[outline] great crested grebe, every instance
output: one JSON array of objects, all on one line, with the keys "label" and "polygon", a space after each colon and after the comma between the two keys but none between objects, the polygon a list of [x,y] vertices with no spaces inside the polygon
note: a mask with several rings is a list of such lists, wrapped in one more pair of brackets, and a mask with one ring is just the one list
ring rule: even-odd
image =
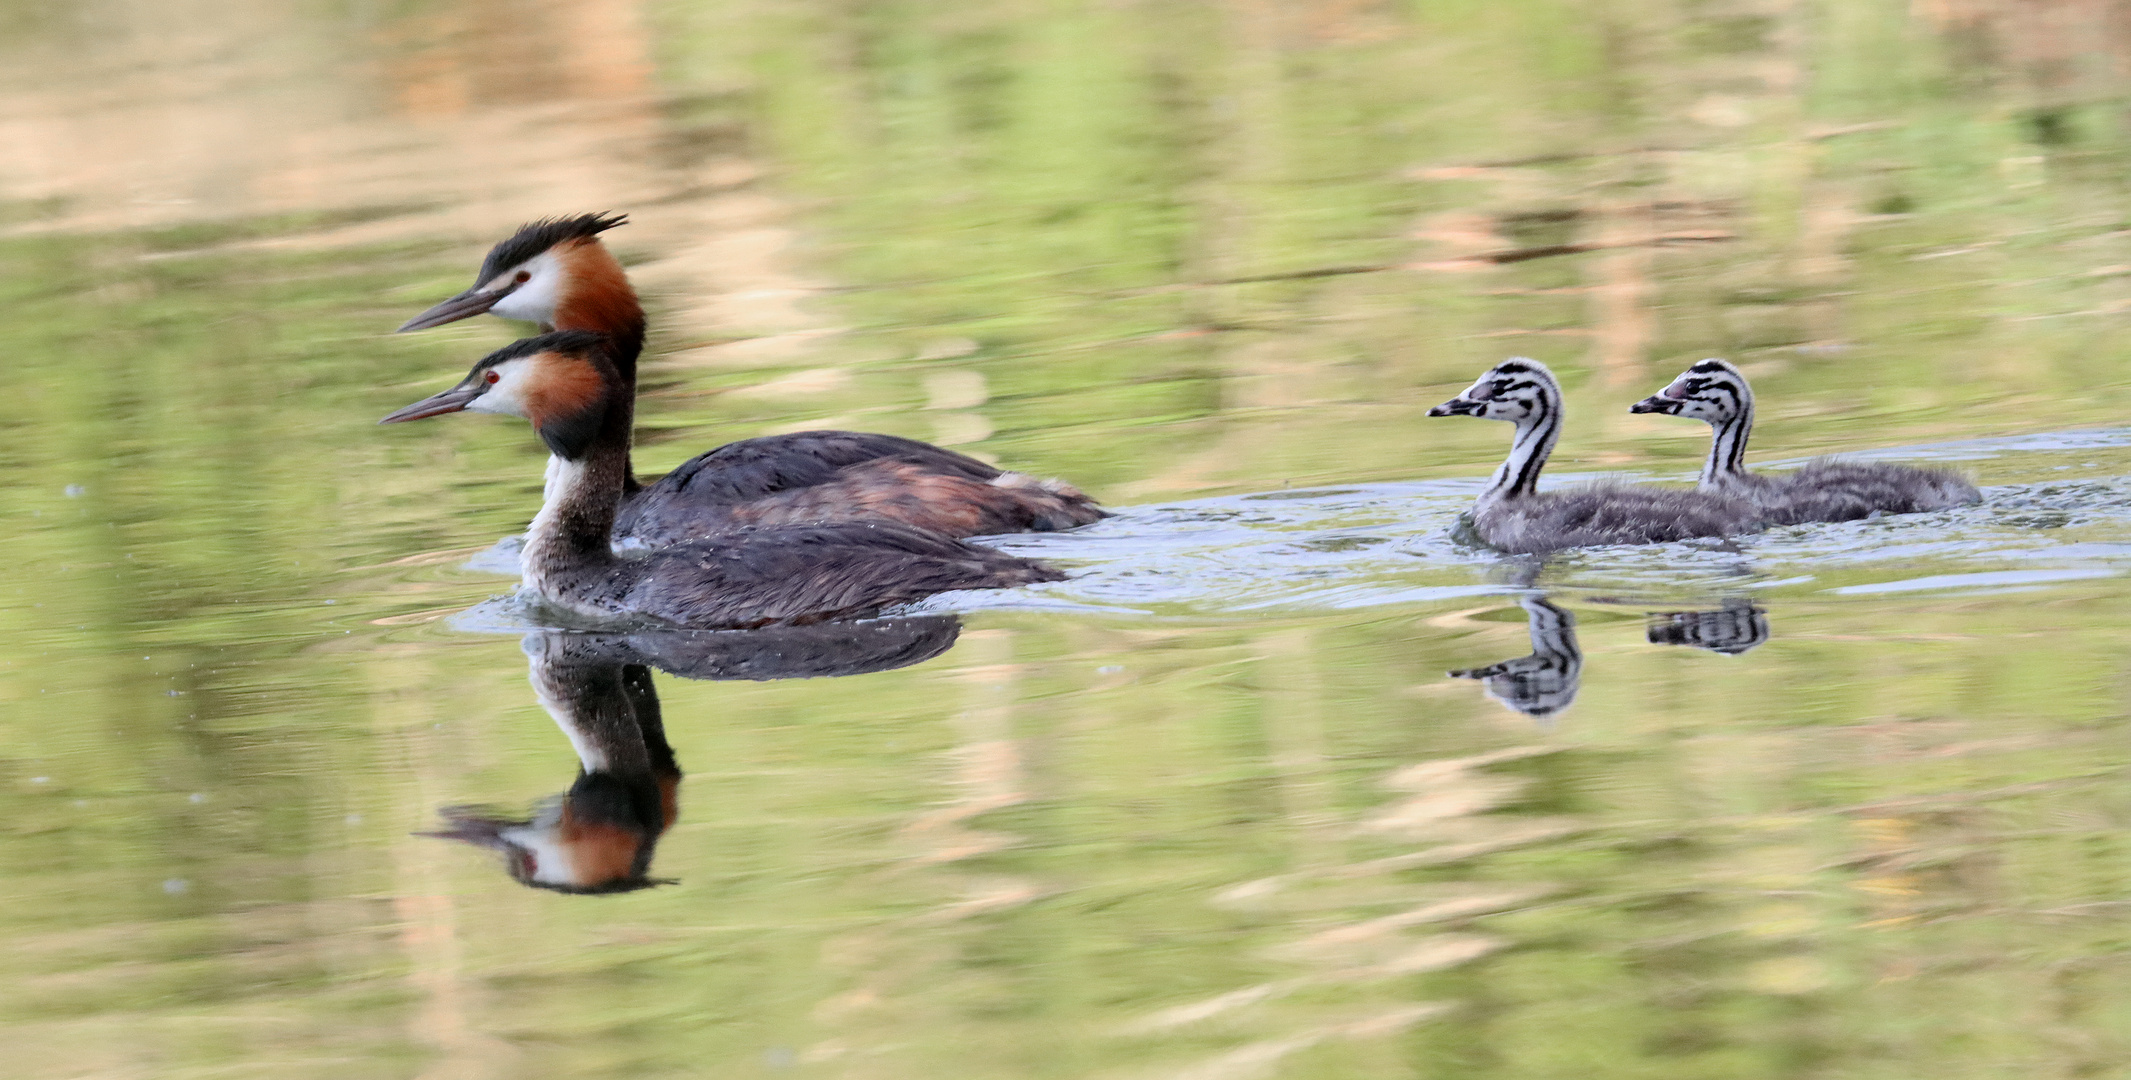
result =
[{"label": "great crested grebe", "polygon": [[1002,588],[1064,578],[1045,565],[890,521],[851,521],[741,529],[724,535],[652,549],[639,558],[620,557],[612,550],[610,536],[627,466],[634,393],[610,359],[611,338],[589,331],[560,331],[514,343],[480,360],[459,385],[384,417],[387,424],[468,410],[526,417],[551,452],[543,506],[529,528],[520,560],[525,585],[558,606],[593,616],[647,617],[690,629],[746,628],[868,616],[888,607],[950,590]]},{"label": "great crested grebe", "polygon": [[1712,447],[1698,480],[1700,490],[1745,498],[1760,506],[1771,524],[1849,521],[1880,513],[1907,513],[1944,509],[1978,502],[1982,496],[1973,484],[1950,470],[1843,461],[1821,457],[1793,472],[1774,476],[1757,475],[1746,468],[1743,459],[1754,421],[1754,396],[1745,376],[1729,362],[1711,357],[1693,365],[1660,392],[1633,405],[1630,412],[1667,414],[1700,419],[1712,425]]},{"label": "great crested grebe", "polygon": [[1526,358],[1513,358],[1491,368],[1460,396],[1430,410],[1428,416],[1464,415],[1513,422],[1516,427],[1512,450],[1472,509],[1472,527],[1488,545],[1510,553],[1541,553],[1579,546],[1652,543],[1753,532],[1763,527],[1760,513],[1748,502],[1719,494],[1607,483],[1562,491],[1537,492],[1536,482],[1560,434],[1563,410],[1562,395],[1555,377],[1542,363]]},{"label": "great crested grebe", "polygon": [[[742,440],[699,455],[645,485],[626,467],[614,539],[658,545],[712,535],[743,526],[850,521],[897,521],[954,537],[1068,529],[1101,520],[1105,512],[1071,485],[1007,471],[930,444],[890,435],[837,431],[810,431]],[[598,235],[627,221],[624,215],[588,214],[531,222],[490,250],[474,286],[406,322],[399,332],[430,328],[483,313],[538,322],[544,330],[587,330],[614,338],[613,363],[633,390],[646,327],[644,312],[621,267]]]},{"label": "great crested grebe", "polygon": [[665,736],[658,697],[647,666],[615,655],[608,637],[542,631],[523,641],[537,698],[577,750],[581,768],[568,793],[540,808],[531,819],[502,816],[481,807],[458,806],[441,809],[446,828],[420,835],[463,841],[503,853],[509,874],[524,885],[572,893],[618,893],[660,884],[647,875],[658,839],[676,821],[681,772]]}]

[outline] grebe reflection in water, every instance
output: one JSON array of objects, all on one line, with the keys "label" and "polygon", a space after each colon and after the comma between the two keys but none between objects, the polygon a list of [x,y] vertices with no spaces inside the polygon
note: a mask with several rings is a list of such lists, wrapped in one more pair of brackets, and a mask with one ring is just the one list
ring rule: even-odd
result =
[{"label": "grebe reflection in water", "polygon": [[521,884],[566,893],[611,895],[666,883],[649,875],[657,844],[678,818],[681,771],[666,737],[653,667],[685,678],[753,681],[860,674],[908,666],[944,653],[956,641],[960,622],[951,616],[927,616],[735,632],[679,632],[608,635],[545,631],[527,635],[523,641],[536,698],[562,729],[578,755],[580,771],[567,792],[542,803],[530,817],[514,817],[483,806],[450,806],[439,810],[445,827],[421,835],[467,842],[502,853],[506,871]]},{"label": "grebe reflection in water", "polygon": [[1742,597],[1724,598],[1718,610],[1650,612],[1646,629],[1647,640],[1652,644],[1688,646],[1727,655],[1742,654],[1766,642],[1770,636],[1770,627],[1764,609]]},{"label": "grebe reflection in water", "polygon": [[[1529,593],[1518,600],[1527,615],[1532,653],[1482,667],[1450,671],[1449,677],[1481,680],[1489,697],[1515,711],[1537,718],[1548,719],[1568,709],[1579,692],[1584,659],[1577,637],[1575,616],[1540,593]],[[1726,598],[1719,609],[1650,613],[1645,634],[1650,644],[1688,646],[1727,655],[1739,655],[1767,642],[1771,632],[1764,610],[1746,598]]]},{"label": "grebe reflection in water", "polygon": [[1576,637],[1574,616],[1536,592],[1521,597],[1518,604],[1527,612],[1531,654],[1476,668],[1452,670],[1449,677],[1480,680],[1487,694],[1511,709],[1537,718],[1550,718],[1571,706],[1579,690],[1583,656]]}]

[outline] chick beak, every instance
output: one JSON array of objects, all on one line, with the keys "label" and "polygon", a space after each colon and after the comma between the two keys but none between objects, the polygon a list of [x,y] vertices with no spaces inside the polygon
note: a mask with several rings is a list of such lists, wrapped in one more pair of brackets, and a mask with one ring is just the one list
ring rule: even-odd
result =
[{"label": "chick beak", "polygon": [[488,291],[475,287],[439,303],[403,324],[394,332],[403,333],[435,327],[485,313],[511,292],[511,288]]},{"label": "chick beak", "polygon": [[1629,412],[1638,414],[1649,413],[1677,415],[1687,395],[1685,389],[1678,384],[1674,384],[1630,406]]},{"label": "chick beak", "polygon": [[451,389],[416,402],[394,412],[380,420],[379,424],[393,424],[426,418],[464,410],[487,390],[486,383],[470,380]]},{"label": "chick beak", "polygon": [[1484,403],[1474,401],[1462,396],[1431,408],[1426,415],[1433,417],[1464,415],[1472,415],[1481,409]]}]

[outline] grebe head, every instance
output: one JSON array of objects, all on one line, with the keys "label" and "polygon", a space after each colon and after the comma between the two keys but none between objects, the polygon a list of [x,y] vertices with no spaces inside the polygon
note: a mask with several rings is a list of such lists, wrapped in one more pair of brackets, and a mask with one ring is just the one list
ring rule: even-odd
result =
[{"label": "grebe head", "polygon": [[1428,416],[1469,416],[1508,421],[1523,425],[1557,410],[1560,394],[1557,381],[1545,365],[1535,360],[1517,356],[1490,369],[1459,396],[1429,410]]},{"label": "grebe head", "polygon": [[529,886],[570,893],[593,894],[625,892],[670,883],[647,875],[662,824],[612,820],[612,795],[574,791],[539,808],[531,821],[504,817],[478,807],[449,807],[441,811],[446,828],[417,835],[465,842],[502,853],[507,870],[516,881]]},{"label": "grebe head", "polygon": [[572,460],[582,456],[601,427],[611,397],[627,388],[608,356],[611,344],[606,334],[575,330],[555,332],[515,342],[479,360],[459,385],[405,407],[381,419],[380,424],[401,423],[465,410],[526,417],[555,455]]},{"label": "grebe head", "polygon": [[1733,365],[1721,359],[1711,358],[1696,363],[1658,393],[1630,406],[1631,413],[1656,413],[1694,418],[1717,426],[1738,418],[1751,405],[1752,395],[1744,376]]},{"label": "grebe head", "polygon": [[589,284],[608,289],[621,270],[598,239],[600,233],[626,223],[626,214],[588,214],[532,221],[490,250],[473,287],[440,303],[405,323],[396,332],[406,332],[434,327],[484,313],[556,326],[557,309],[567,303],[573,290]]}]

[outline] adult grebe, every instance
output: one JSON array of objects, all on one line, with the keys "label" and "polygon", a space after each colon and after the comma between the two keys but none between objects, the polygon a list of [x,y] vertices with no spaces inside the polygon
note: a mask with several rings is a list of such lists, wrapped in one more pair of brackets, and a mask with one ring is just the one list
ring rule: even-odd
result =
[{"label": "adult grebe", "polygon": [[853,521],[740,529],[729,534],[657,548],[638,558],[617,557],[609,542],[626,468],[634,394],[610,359],[611,338],[590,331],[560,331],[514,343],[480,360],[458,386],[395,412],[380,422],[394,423],[468,410],[526,417],[551,451],[544,504],[529,528],[520,559],[525,585],[559,606],[594,616],[646,617],[689,628],[746,628],[868,616],[888,607],[949,590],[1002,588],[1064,577],[1045,565],[889,521]]},{"label": "adult grebe", "polygon": [[[740,526],[849,521],[897,521],[953,537],[1069,529],[1106,516],[1095,503],[1070,485],[1000,470],[973,458],[922,442],[890,435],[837,431],[812,431],[742,440],[699,455],[646,485],[626,462],[614,538],[657,545],[726,532]],[[618,262],[600,240],[600,233],[626,222],[625,215],[588,214],[531,222],[490,250],[473,287],[406,322],[399,332],[430,328],[483,313],[538,322],[544,330],[588,330],[614,338],[613,364],[633,390],[647,323],[640,302]]]},{"label": "adult grebe", "polygon": [[1716,494],[1610,483],[1541,494],[1536,482],[1559,436],[1563,412],[1561,391],[1551,372],[1535,359],[1513,358],[1491,368],[1460,396],[1430,410],[1429,416],[1465,415],[1509,421],[1517,425],[1512,450],[1476,503],[1471,516],[1474,529],[1488,545],[1510,553],[1536,553],[1589,545],[1654,543],[1752,532],[1764,527],[1758,512],[1745,501]]},{"label": "adult grebe", "polygon": [[1704,420],[1714,429],[1710,452],[1698,480],[1700,490],[1748,499],[1761,508],[1771,524],[1848,521],[1878,513],[1905,513],[1944,509],[1978,502],[1982,496],[1972,483],[1948,470],[1816,458],[1794,472],[1772,476],[1754,474],[1743,463],[1754,420],[1754,395],[1744,375],[1726,360],[1711,358],[1696,363],[1658,393],[1631,406],[1630,412],[1676,415]]}]

